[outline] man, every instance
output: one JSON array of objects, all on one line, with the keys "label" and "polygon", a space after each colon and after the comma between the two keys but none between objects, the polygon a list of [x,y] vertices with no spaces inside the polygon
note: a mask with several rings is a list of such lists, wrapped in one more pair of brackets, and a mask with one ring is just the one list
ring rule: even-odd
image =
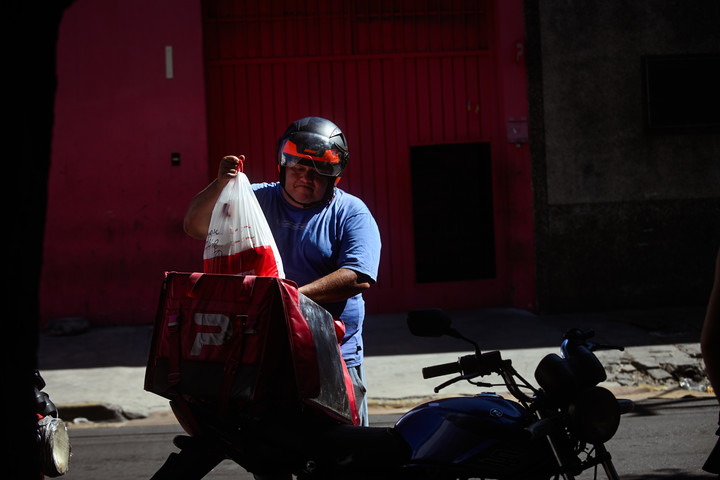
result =
[{"label": "man", "polygon": [[[270,226],[282,260],[286,278],[296,282],[301,293],[318,303],[344,322],[346,331],[341,346],[342,354],[354,383],[362,425],[368,425],[367,404],[364,385],[362,327],[364,316],[364,301],[361,294],[376,282],[381,244],[377,223],[362,201],[336,187],[348,162],[349,154],[345,137],[335,124],[324,118],[306,117],[292,123],[278,141],[277,158],[279,169],[279,182],[254,184],[253,189]],[[236,176],[239,164],[245,157],[225,156],[219,166],[218,177],[192,200],[185,217],[184,228],[188,235],[201,240],[206,239],[213,208],[223,189],[230,179]]]}]

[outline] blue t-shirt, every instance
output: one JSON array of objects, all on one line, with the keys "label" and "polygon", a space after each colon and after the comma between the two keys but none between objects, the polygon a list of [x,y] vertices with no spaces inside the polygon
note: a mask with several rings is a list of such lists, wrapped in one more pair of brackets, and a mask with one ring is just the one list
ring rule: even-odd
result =
[{"label": "blue t-shirt", "polygon": [[[365,275],[372,284],[377,278],[381,245],[378,227],[366,205],[358,198],[336,188],[334,197],[329,204],[307,209],[293,206],[285,200],[280,183],[253,183],[253,189],[270,227],[282,260],[285,277],[302,286],[342,268],[350,269]],[[359,294],[342,302],[321,305],[334,316],[343,320],[346,331],[341,347],[343,356],[348,366],[355,366],[363,362],[362,325],[365,312],[363,296]]]}]

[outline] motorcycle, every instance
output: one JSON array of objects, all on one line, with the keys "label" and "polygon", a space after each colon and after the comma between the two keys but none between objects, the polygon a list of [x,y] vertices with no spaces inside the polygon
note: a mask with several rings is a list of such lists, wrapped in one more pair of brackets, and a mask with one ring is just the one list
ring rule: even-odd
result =
[{"label": "motorcycle", "polygon": [[39,471],[38,478],[63,476],[67,471],[71,454],[71,447],[66,425],[59,415],[56,407],[47,393],[42,390],[47,385],[37,369],[33,381],[35,400],[34,408],[37,419],[35,460]]},{"label": "motorcycle", "polygon": [[[201,479],[223,459],[231,459],[257,476],[290,478],[291,473],[301,480],[326,479],[398,479],[573,479],[584,471],[601,467],[609,480],[619,478],[605,445],[617,432],[621,415],[632,410],[632,401],[618,399],[608,390],[598,385],[607,378],[604,368],[593,352],[600,350],[622,348],[592,342],[593,330],[572,329],[565,334],[560,349],[562,355],[548,354],[538,364],[534,375],[539,387],[534,387],[515,370],[510,359],[504,359],[499,351],[482,352],[477,343],[455,330],[448,315],[439,309],[410,311],[407,320],[412,335],[427,337],[451,336],[474,346],[474,353],[458,357],[458,361],[422,368],[423,378],[456,375],[433,389],[437,393],[458,381],[466,381],[481,388],[505,386],[514,399],[507,399],[495,393],[482,393],[472,396],[440,398],[416,406],[402,416],[393,427],[363,427],[337,424],[325,425],[303,418],[259,418],[242,414],[221,417],[212,408],[190,401],[171,401],[172,409],[188,435],[177,436],[174,441],[180,452],[172,453],[152,479]],[[493,385],[476,379],[498,374],[503,383]]]}]

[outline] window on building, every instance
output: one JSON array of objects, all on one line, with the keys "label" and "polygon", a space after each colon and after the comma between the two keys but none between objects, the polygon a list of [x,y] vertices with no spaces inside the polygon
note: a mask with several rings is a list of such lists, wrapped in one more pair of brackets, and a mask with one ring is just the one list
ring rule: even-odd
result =
[{"label": "window on building", "polygon": [[648,132],[665,132],[672,131],[693,132],[720,131],[720,54],[698,55],[647,56],[643,59],[645,119]]},{"label": "window on building", "polygon": [[490,143],[466,143],[464,144],[438,145],[411,147],[411,167],[416,277],[418,283],[477,280],[495,278],[495,240],[493,215]]}]

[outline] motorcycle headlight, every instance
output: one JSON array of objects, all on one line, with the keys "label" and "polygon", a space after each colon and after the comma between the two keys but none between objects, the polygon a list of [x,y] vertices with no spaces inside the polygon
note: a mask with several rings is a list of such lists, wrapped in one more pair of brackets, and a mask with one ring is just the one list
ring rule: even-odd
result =
[{"label": "motorcycle headlight", "polygon": [[604,367],[591,350],[584,346],[573,347],[567,356],[567,360],[577,380],[578,386],[582,388],[592,387],[606,380],[607,376]]},{"label": "motorcycle headlight", "polygon": [[553,400],[563,402],[570,399],[577,389],[577,384],[575,376],[569,364],[562,358],[556,354],[547,354],[538,364],[535,371],[535,378],[541,388],[543,388]]},{"label": "motorcycle headlight", "polygon": [[613,437],[618,428],[620,420],[620,410],[616,397],[608,390],[601,387],[595,386],[580,393],[569,406],[568,413],[578,438],[591,444],[605,443]]},{"label": "motorcycle headlight", "polygon": [[46,416],[38,421],[38,440],[39,458],[41,470],[44,474],[50,477],[54,477],[62,475],[67,472],[71,453],[70,441],[65,423],[61,419],[50,416]]}]

